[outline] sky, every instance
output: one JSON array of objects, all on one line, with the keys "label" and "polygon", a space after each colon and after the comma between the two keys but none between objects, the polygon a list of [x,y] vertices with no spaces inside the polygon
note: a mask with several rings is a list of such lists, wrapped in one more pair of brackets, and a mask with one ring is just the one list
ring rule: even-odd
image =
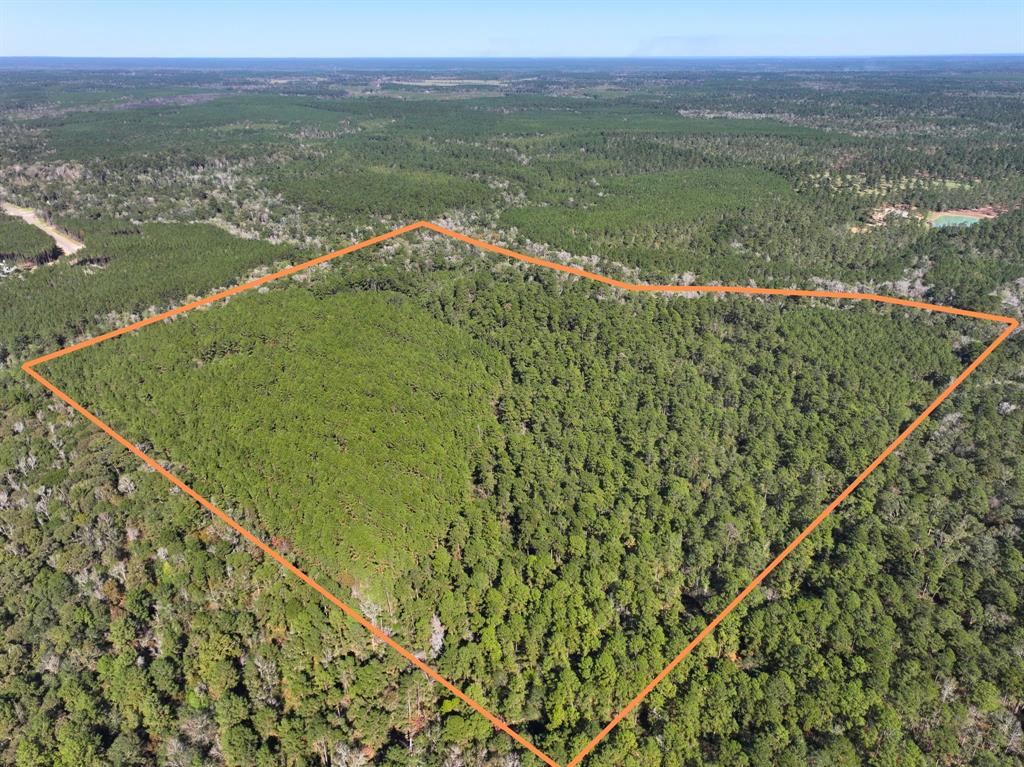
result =
[{"label": "sky", "polygon": [[566,57],[855,56],[1024,53],[1024,0],[770,0],[733,2],[522,0],[506,2],[436,0],[331,2],[239,0],[0,0],[0,56],[199,57]]}]

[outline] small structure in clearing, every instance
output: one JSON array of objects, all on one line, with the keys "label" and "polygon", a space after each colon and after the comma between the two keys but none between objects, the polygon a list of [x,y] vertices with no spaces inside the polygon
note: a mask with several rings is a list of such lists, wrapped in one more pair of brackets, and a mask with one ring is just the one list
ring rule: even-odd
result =
[{"label": "small structure in clearing", "polygon": [[913,205],[902,203],[891,204],[887,203],[873,210],[869,216],[869,221],[862,225],[850,227],[850,231],[858,233],[886,225],[890,218],[911,219],[924,219],[924,215]]}]

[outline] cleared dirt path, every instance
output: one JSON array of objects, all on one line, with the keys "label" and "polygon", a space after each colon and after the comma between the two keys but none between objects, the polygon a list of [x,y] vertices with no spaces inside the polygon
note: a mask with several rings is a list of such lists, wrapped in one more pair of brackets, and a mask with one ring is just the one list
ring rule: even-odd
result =
[{"label": "cleared dirt path", "polygon": [[85,247],[84,243],[68,236],[46,221],[31,209],[18,206],[4,201],[0,206],[5,214],[19,217],[28,223],[36,227],[54,239],[58,247],[67,255],[71,255]]}]

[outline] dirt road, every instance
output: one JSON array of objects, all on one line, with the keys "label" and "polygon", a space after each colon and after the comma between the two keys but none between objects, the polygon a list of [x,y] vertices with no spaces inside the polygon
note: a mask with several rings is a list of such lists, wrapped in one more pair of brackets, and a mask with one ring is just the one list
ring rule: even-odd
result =
[{"label": "dirt road", "polygon": [[57,245],[66,255],[70,255],[85,247],[84,243],[68,236],[46,221],[31,209],[14,205],[8,202],[3,202],[0,206],[5,214],[19,217],[28,223],[38,228],[54,239]]}]

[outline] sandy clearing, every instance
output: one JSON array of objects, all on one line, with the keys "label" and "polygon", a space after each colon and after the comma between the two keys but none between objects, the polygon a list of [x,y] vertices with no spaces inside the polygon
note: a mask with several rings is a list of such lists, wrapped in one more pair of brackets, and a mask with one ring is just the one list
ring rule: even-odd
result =
[{"label": "sandy clearing", "polygon": [[4,201],[0,206],[5,214],[22,218],[26,222],[36,227],[54,239],[58,247],[67,255],[71,255],[85,247],[84,243],[68,236],[46,221],[33,210],[15,205]]},{"label": "sandy clearing", "polygon": [[452,87],[473,85],[484,86],[500,86],[505,84],[505,81],[499,80],[469,79],[445,78],[431,78],[433,79],[415,80],[396,80],[390,81],[391,84],[398,85],[422,87]]}]

